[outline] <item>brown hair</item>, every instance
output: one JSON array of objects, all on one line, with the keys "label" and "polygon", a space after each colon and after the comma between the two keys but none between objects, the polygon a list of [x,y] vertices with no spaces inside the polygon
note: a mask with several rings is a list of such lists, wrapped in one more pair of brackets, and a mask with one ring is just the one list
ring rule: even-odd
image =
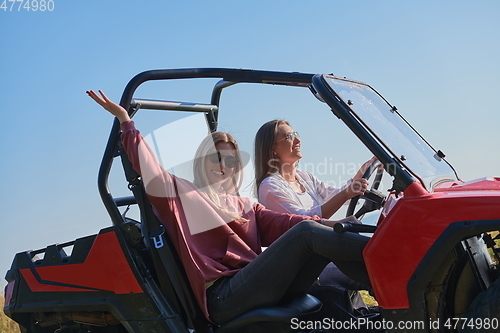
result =
[{"label": "brown hair", "polygon": [[273,120],[267,122],[260,127],[256,134],[254,144],[255,183],[254,193],[258,198],[258,192],[260,184],[265,178],[279,170],[279,160],[274,153],[274,148],[278,131],[278,127],[283,124],[290,126],[289,122],[285,120]]}]

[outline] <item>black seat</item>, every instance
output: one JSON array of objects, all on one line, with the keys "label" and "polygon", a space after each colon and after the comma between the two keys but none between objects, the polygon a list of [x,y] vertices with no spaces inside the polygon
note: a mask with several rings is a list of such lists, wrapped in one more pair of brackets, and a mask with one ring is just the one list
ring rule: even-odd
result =
[{"label": "black seat", "polygon": [[[289,303],[277,306],[261,308],[250,311],[223,325],[217,329],[217,333],[241,332],[242,327],[255,326],[255,331],[261,331],[262,324],[265,328],[267,324],[283,324],[281,326],[290,328],[291,320],[292,318],[296,318],[318,312],[321,308],[322,304],[318,299],[313,296],[308,294],[305,294],[296,298]],[[272,332],[274,333],[276,325],[275,325]]]}]

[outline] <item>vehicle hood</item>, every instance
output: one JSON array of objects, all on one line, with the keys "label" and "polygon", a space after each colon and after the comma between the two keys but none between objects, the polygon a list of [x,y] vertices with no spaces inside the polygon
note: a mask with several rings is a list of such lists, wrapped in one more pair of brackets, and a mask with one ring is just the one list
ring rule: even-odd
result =
[{"label": "vehicle hood", "polygon": [[500,177],[486,177],[464,182],[447,182],[439,184],[438,186],[434,188],[434,192],[460,192],[483,191],[500,191]]}]

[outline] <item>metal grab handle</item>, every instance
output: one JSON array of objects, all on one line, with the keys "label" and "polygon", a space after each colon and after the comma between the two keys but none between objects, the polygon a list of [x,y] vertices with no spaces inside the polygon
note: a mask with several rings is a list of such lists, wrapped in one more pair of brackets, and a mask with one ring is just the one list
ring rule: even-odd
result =
[{"label": "metal grab handle", "polygon": [[352,232],[373,233],[377,230],[377,226],[370,225],[360,224],[349,222],[341,222],[334,224],[333,228],[335,232],[340,233],[346,232],[347,231]]},{"label": "metal grab handle", "polygon": [[130,107],[141,109],[160,110],[185,111],[194,112],[213,112],[218,111],[218,106],[216,105],[186,102],[167,101],[159,100],[140,99],[134,98],[131,102]]}]

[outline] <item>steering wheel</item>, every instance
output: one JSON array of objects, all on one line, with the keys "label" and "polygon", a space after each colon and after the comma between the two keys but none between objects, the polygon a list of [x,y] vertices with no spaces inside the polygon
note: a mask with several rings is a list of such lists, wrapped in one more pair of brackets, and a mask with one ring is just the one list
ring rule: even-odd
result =
[{"label": "steering wheel", "polygon": [[[362,218],[363,215],[369,212],[380,209],[385,202],[386,196],[382,192],[378,191],[384,171],[384,168],[379,168],[380,162],[376,160],[371,163],[362,176],[362,178],[367,179],[367,180],[371,177],[375,170],[377,170],[374,180],[370,189],[365,191],[364,195],[359,195],[351,198],[346,214],[346,218],[353,215],[357,218]],[[365,201],[362,207],[354,214],[355,207],[360,199],[364,199]]]}]

